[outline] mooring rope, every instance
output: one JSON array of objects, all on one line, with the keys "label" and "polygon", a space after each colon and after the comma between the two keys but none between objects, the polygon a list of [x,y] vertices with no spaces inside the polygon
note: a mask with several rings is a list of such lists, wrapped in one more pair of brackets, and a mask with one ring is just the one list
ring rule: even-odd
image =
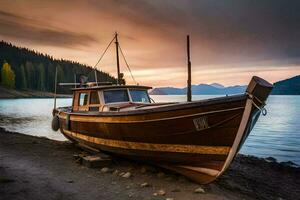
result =
[{"label": "mooring rope", "polygon": [[[266,116],[267,115],[267,111],[265,107],[264,109],[264,107],[266,104],[260,100],[260,99],[253,95],[247,92],[246,93],[249,97],[252,103],[256,108],[260,110],[263,116]],[[260,104],[261,102],[261,107],[259,107],[254,101],[254,97]]]}]

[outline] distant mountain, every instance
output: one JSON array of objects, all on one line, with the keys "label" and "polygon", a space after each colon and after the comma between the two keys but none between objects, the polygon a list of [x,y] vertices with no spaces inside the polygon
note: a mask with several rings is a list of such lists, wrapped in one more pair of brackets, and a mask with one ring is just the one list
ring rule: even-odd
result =
[{"label": "distant mountain", "polygon": [[[214,84],[206,84],[192,85],[192,94],[195,95],[220,95],[244,93],[247,87],[246,85],[241,85],[243,86],[238,85],[236,86],[224,87],[223,85],[216,83],[212,83]],[[274,95],[300,95],[300,75],[296,76],[288,79],[279,81],[273,84],[275,86],[274,87],[271,94]],[[155,88],[149,93],[152,95],[185,95],[187,90],[185,86],[185,88],[163,87],[159,87],[161,88]]]},{"label": "distant mountain", "polygon": [[274,89],[272,90],[272,94],[275,95],[300,95],[300,75],[293,77],[285,80],[279,81],[275,83],[274,84]]},{"label": "distant mountain", "polygon": [[152,95],[177,95],[186,94],[183,90],[185,89],[170,87],[162,87],[160,88],[155,88],[149,93]]},{"label": "distant mountain", "polygon": [[214,83],[210,84],[210,85],[216,88],[224,88],[224,86],[218,83]]},{"label": "distant mountain", "polygon": [[[244,93],[246,89],[247,86],[238,86],[240,85],[235,86],[225,87],[223,85],[216,83],[212,83],[214,84],[206,84],[192,85],[192,94],[195,95],[215,95],[219,94],[220,95],[233,94]],[[186,94],[187,88],[183,88],[165,87],[161,87],[159,88],[155,88],[149,93],[152,95],[184,95]]]}]

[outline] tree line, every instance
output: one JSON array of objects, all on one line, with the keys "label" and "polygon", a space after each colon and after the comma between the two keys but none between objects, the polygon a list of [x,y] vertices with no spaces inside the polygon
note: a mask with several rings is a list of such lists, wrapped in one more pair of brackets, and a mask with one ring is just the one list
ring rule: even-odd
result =
[{"label": "tree line", "polygon": [[[18,47],[4,41],[0,41],[0,61],[1,71],[0,82],[2,86],[23,90],[36,90],[41,91],[54,92],[55,84],[55,73],[56,67],[58,72],[58,82],[65,82],[74,83],[76,75],[83,75],[87,76],[89,81],[95,81],[95,72],[92,67],[72,61],[61,59],[55,59],[51,56],[24,48]],[[98,81],[116,83],[116,79],[107,73],[97,70],[97,77]],[[62,87],[58,87],[58,92],[68,92],[70,88]]]}]

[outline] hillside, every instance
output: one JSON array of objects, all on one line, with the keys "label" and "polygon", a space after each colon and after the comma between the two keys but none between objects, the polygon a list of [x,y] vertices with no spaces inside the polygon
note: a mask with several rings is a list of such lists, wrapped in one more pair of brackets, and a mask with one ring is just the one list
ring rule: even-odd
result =
[{"label": "hillside", "polygon": [[[195,95],[219,95],[234,94],[243,93],[246,89],[247,86],[236,86],[224,87],[224,86],[220,84],[215,83],[213,84],[209,84],[211,85],[206,84],[192,85],[192,94]],[[150,94],[155,95],[185,95],[187,89],[185,88],[164,87],[159,87],[161,88],[156,88],[151,91]]]},{"label": "hillside", "polygon": [[293,77],[285,80],[279,81],[275,83],[274,84],[274,88],[272,92],[273,95],[300,95],[300,75]]},{"label": "hillside", "polygon": [[[50,92],[54,91],[55,70],[57,66],[58,72],[58,82],[74,82],[74,75],[77,74],[77,75],[81,74],[85,75],[89,77],[89,81],[94,81],[94,71],[92,67],[75,62],[61,59],[62,60],[55,59],[51,56],[44,54],[31,50],[24,48],[17,47],[7,42],[1,41],[0,44],[0,67],[2,68],[3,63],[6,62],[10,65],[15,75],[15,89],[20,90],[30,90]],[[101,71],[97,71],[98,80],[103,81],[116,82],[116,79],[107,73]],[[67,92],[69,88],[58,88],[58,92]]]}]

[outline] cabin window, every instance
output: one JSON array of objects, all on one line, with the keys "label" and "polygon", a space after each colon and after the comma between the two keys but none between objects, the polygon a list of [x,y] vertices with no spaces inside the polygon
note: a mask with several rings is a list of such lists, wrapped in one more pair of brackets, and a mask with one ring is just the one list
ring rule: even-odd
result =
[{"label": "cabin window", "polygon": [[105,103],[109,103],[122,102],[127,102],[129,101],[129,97],[127,91],[128,90],[108,90],[103,92],[104,93],[104,97]]},{"label": "cabin window", "polygon": [[90,104],[100,104],[98,93],[97,91],[91,91],[90,96]]},{"label": "cabin window", "polygon": [[88,99],[88,93],[80,93],[79,100],[79,106],[82,106],[87,105]]},{"label": "cabin window", "polygon": [[144,90],[131,89],[129,90],[131,98],[133,102],[137,102],[150,103],[150,100],[147,92],[148,91]]}]

